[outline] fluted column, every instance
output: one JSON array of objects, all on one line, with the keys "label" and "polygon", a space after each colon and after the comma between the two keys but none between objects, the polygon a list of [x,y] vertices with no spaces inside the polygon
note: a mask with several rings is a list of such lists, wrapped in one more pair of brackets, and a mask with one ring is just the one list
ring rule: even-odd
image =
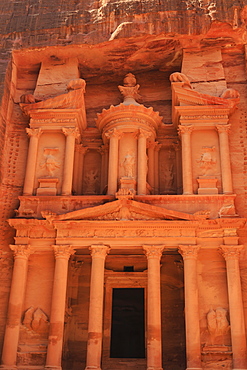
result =
[{"label": "fluted column", "polygon": [[30,138],[29,145],[27,161],[25,178],[23,192],[24,195],[32,195],[33,193],[34,185],[35,171],[36,169],[37,155],[39,138],[42,133],[41,129],[39,128],[35,129],[31,128],[26,128],[26,131]]},{"label": "fluted column", "polygon": [[137,179],[138,177],[137,190],[137,194],[140,195],[144,195],[146,194],[146,190],[147,170],[147,152],[146,154],[147,146],[147,139],[150,135],[151,134],[147,132],[141,129],[140,128],[138,139],[138,172]]},{"label": "fluted column", "polygon": [[2,368],[14,368],[16,364],[16,360],[19,336],[20,327],[23,308],[24,298],[25,293],[27,276],[28,264],[28,259],[32,251],[29,245],[10,245],[10,247],[14,252],[14,265],[11,285],[7,318],[7,322],[5,332],[4,342],[2,354]]},{"label": "fluted column", "polygon": [[191,146],[191,133],[193,130],[193,126],[185,126],[179,125],[179,134],[181,135],[182,147],[182,166],[183,188],[183,194],[187,195],[192,194],[193,194],[192,171],[192,167]]},{"label": "fluted column", "polygon": [[181,245],[178,250],[182,256],[184,261],[184,281],[185,303],[185,316],[186,338],[186,350],[187,366],[187,370],[202,370],[201,357],[200,329],[199,320],[198,286],[197,277],[197,258],[198,254],[199,246],[195,245]]},{"label": "fluted column", "polygon": [[164,247],[165,246],[153,245],[148,246],[146,244],[143,248],[147,257],[148,263],[148,275],[147,308],[147,370],[162,370],[162,351],[161,328],[161,303],[160,280],[160,261]]},{"label": "fluted column", "polygon": [[229,136],[230,125],[216,125],[217,131],[218,129],[220,150],[221,166],[222,177],[223,193],[226,194],[233,194],[232,178],[230,160],[229,139],[228,134]]},{"label": "fluted column", "polygon": [[155,161],[154,150],[156,145],[157,144],[153,141],[148,144],[148,182],[152,189],[152,193],[154,194],[155,182]]},{"label": "fluted column", "polygon": [[240,274],[239,265],[239,259],[240,253],[243,247],[242,245],[223,245],[219,248],[226,261],[227,279],[228,288],[229,308],[230,317],[231,339],[232,343],[233,363],[233,369],[235,370],[239,369],[243,370],[247,369],[247,362],[246,339],[242,294]]},{"label": "fluted column", "polygon": [[121,135],[116,129],[114,129],[105,134],[110,139],[109,148],[109,154],[108,175],[108,190],[107,194],[110,195],[114,195],[117,191],[118,170],[118,161],[119,153],[118,155],[119,147],[119,139]]},{"label": "fluted column", "polygon": [[74,162],[75,141],[79,136],[79,132],[77,128],[71,127],[61,129],[66,137],[65,153],[64,160],[63,178],[62,189],[62,195],[71,195],[72,185],[73,174]]},{"label": "fluted column", "polygon": [[46,364],[46,368],[50,369],[54,369],[61,370],[62,349],[63,343],[64,319],[65,312],[67,280],[68,270],[68,261],[71,255],[75,253],[74,249],[69,245],[54,245],[55,262],[55,266],[53,288],[51,308],[50,324],[47,353]]},{"label": "fluted column", "polygon": [[92,369],[99,370],[101,369],[102,342],[103,310],[104,286],[104,273],[105,259],[110,250],[109,246],[103,245],[93,245],[90,247],[92,259],[90,293],[89,315],[88,330],[87,358],[86,366],[86,370]]}]

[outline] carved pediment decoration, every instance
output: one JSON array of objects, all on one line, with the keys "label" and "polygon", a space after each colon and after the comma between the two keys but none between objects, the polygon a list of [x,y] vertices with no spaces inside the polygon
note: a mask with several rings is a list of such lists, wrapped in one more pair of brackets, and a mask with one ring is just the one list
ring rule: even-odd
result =
[{"label": "carved pediment decoration", "polygon": [[193,214],[189,214],[147,204],[138,202],[130,199],[122,199],[94,207],[74,211],[60,215],[47,211],[42,211],[42,216],[50,222],[57,220],[128,220],[132,221],[137,220],[183,220],[194,221],[200,219],[205,219],[209,216],[208,212],[205,212]]}]

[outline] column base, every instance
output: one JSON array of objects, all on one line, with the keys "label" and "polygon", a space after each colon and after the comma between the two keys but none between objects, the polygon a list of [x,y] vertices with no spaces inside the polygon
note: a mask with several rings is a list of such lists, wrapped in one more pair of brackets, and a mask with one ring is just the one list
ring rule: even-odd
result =
[{"label": "column base", "polygon": [[148,367],[147,370],[163,370],[163,368],[159,367]]},{"label": "column base", "polygon": [[186,368],[186,370],[204,370],[201,368]]},{"label": "column base", "polygon": [[62,367],[61,366],[57,366],[47,365],[47,367],[46,365],[44,369],[57,370],[62,370]]},{"label": "column base", "polygon": [[92,366],[88,366],[84,369],[87,370],[101,370],[101,368],[100,367]]},{"label": "column base", "polygon": [[3,370],[16,370],[17,368],[17,366],[16,365],[8,366],[4,365],[0,365],[0,369]]}]

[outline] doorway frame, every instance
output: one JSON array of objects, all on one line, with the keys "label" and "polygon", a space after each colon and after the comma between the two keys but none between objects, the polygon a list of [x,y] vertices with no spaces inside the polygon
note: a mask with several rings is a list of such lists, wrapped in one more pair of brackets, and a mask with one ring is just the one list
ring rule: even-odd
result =
[{"label": "doorway frame", "polygon": [[[117,272],[107,270],[109,271],[105,271],[105,293],[104,298],[103,333],[103,342],[102,361],[103,367],[113,363],[121,362],[121,358],[111,358],[110,355],[111,331],[112,319],[112,294],[114,288],[144,288],[144,330],[145,336],[144,340],[145,344],[145,359],[136,359],[136,361],[145,362],[146,364],[146,351],[147,323],[147,271],[141,272]],[[128,361],[127,358],[122,360]]]}]

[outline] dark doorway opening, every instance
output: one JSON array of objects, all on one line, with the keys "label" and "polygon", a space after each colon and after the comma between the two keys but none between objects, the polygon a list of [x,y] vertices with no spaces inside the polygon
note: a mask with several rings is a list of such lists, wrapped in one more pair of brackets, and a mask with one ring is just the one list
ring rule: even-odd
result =
[{"label": "dark doorway opening", "polygon": [[144,288],[113,288],[112,307],[112,318],[111,337],[110,358],[145,358],[145,337],[144,314]]}]

